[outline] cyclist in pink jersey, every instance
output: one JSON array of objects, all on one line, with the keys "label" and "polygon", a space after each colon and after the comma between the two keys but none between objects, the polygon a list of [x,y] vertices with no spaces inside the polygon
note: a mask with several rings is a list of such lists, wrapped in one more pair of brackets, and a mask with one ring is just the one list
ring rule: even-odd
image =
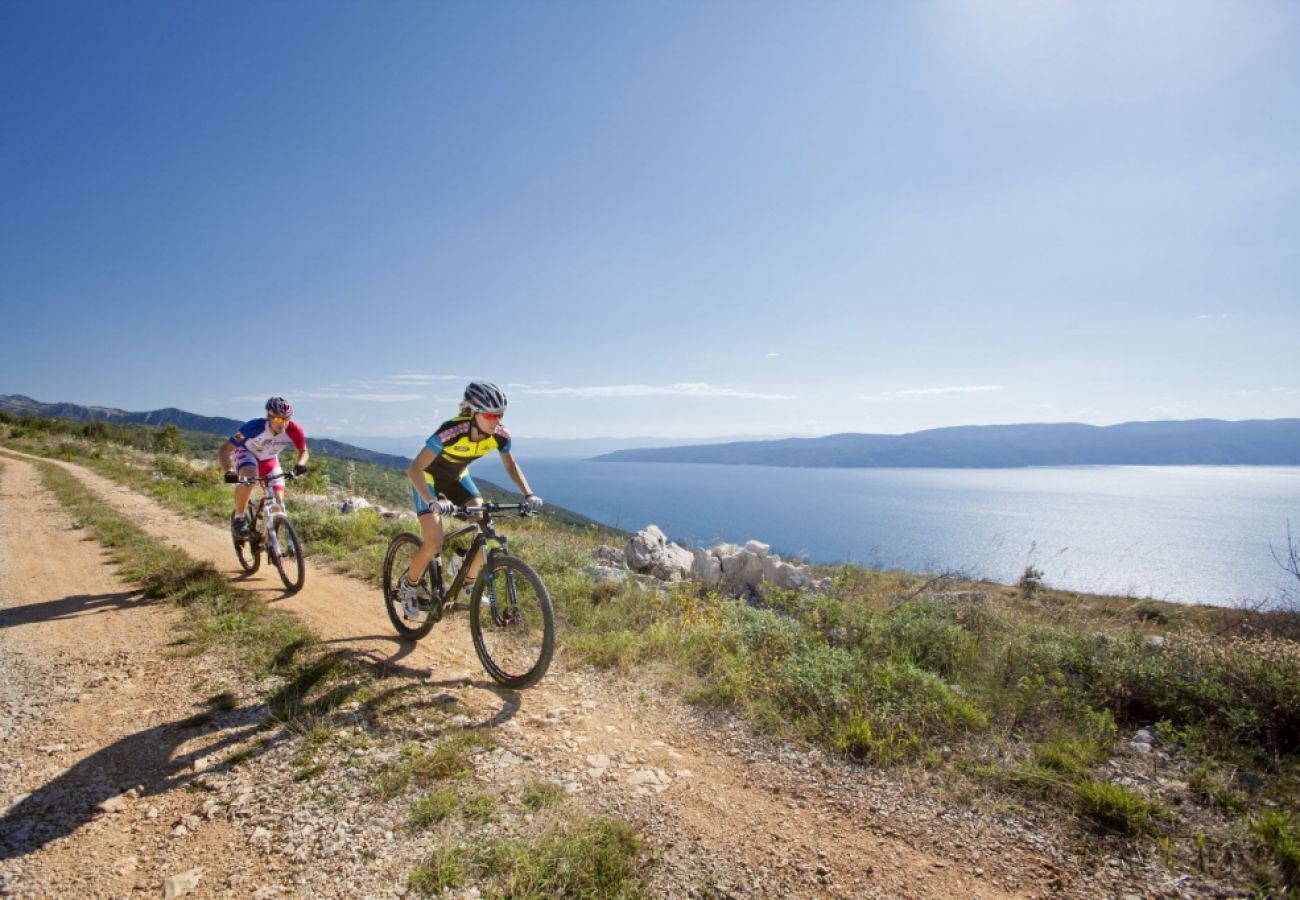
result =
[{"label": "cyclist in pink jersey", "polygon": [[[292,419],[293,407],[281,397],[273,396],[266,403],[266,416],[245,422],[220,448],[219,455],[226,482],[233,483],[256,477],[272,477],[271,487],[282,501],[284,484],[278,455],[291,444],[297,451],[293,475],[306,474],[309,455],[304,430]],[[252,492],[252,484],[239,484],[235,491],[235,507],[231,523],[235,536],[244,537],[248,534],[247,506]]]}]

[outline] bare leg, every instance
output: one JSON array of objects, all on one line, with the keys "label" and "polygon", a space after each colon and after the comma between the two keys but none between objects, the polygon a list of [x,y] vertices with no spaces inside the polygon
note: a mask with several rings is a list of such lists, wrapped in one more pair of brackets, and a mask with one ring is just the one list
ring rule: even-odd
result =
[{"label": "bare leg", "polygon": [[[482,554],[471,550],[472,555],[467,557],[464,562],[466,569],[466,574],[464,584],[468,587],[473,585],[482,566]],[[482,506],[483,502],[479,497],[466,504],[466,510],[472,512],[473,508]]]},{"label": "bare leg", "polygon": [[[253,484],[238,484],[234,490],[235,515],[242,515],[246,514],[248,504],[253,488]],[[254,479],[258,473],[255,466],[245,466],[238,469],[238,478],[243,479]]]},{"label": "bare leg", "polygon": [[422,543],[420,548],[413,554],[405,577],[408,584],[412,583],[411,572],[423,573],[442,548],[443,538],[443,531],[440,516],[435,513],[427,513],[418,517],[422,535]]}]

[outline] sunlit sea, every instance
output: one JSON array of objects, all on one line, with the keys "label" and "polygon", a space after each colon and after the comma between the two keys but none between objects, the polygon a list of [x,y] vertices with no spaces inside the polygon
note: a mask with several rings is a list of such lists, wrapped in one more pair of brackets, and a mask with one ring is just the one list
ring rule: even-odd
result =
[{"label": "sunlit sea", "polygon": [[[1225,605],[1300,592],[1300,584],[1274,561],[1286,546],[1288,519],[1300,541],[1300,467],[1053,467],[1018,469],[822,469],[529,459],[520,447],[517,457],[534,488],[548,500],[620,529],[636,530],[654,522],[675,541],[692,547],[759,539],[781,554],[818,562],[852,561],[875,567],[921,572],[952,571],[1013,584],[1029,564],[1043,571],[1048,585],[1073,590]],[[475,465],[473,474],[508,485],[498,461],[488,458]]]}]

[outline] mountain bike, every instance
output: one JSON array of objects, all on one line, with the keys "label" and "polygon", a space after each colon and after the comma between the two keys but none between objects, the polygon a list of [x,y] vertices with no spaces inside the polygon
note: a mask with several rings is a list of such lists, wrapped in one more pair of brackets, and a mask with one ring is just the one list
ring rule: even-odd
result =
[{"label": "mountain bike", "polygon": [[[546,674],[554,651],[555,631],[554,615],[548,591],[536,571],[523,560],[509,554],[507,537],[498,533],[491,515],[512,510],[528,516],[526,504],[487,503],[482,506],[456,509],[453,514],[469,523],[445,536],[441,555],[435,556],[419,579],[419,600],[404,605],[397,592],[398,580],[404,578],[412,557],[422,544],[421,536],[406,531],[395,536],[388,546],[383,567],[383,592],[388,615],[399,634],[414,641],[423,637],[456,605],[475,556],[487,554],[468,594],[469,628],[477,656],[491,677],[504,686],[521,690],[534,684]],[[472,533],[474,537],[467,551],[451,548],[455,538]]]},{"label": "mountain bike", "polygon": [[248,507],[249,527],[248,534],[242,538],[231,532],[237,558],[244,573],[250,576],[259,569],[261,562],[261,550],[265,548],[267,560],[276,568],[287,592],[292,595],[301,589],[305,580],[305,565],[298,536],[289,520],[284,506],[270,484],[278,477],[290,480],[296,477],[292,472],[284,472],[277,476],[261,476],[239,479],[236,484],[261,485],[261,496]]}]

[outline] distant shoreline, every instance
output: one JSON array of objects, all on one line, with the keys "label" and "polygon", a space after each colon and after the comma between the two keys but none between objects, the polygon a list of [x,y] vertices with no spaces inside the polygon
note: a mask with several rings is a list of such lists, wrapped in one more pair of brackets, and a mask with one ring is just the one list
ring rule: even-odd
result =
[{"label": "distant shoreline", "polygon": [[662,462],[809,468],[879,468],[1006,469],[1064,466],[1300,466],[1300,419],[1232,421],[1208,420],[1133,422],[1104,427],[1071,423],[975,426],[935,429],[902,435],[842,434],[819,437],[621,450],[589,458],[595,462]]}]

